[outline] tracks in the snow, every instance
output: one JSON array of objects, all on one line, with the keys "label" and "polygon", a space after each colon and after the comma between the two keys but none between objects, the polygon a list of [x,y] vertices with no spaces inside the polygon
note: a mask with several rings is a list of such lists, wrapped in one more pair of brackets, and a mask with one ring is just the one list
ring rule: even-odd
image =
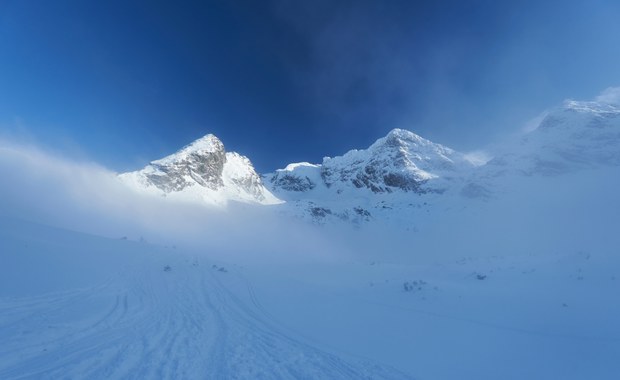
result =
[{"label": "tracks in the snow", "polygon": [[0,302],[0,378],[45,378],[136,379],[148,378],[171,379],[185,378],[228,379],[277,378],[348,379],[379,378],[408,378],[404,374],[372,363],[350,362],[286,335],[263,308],[250,286],[250,302],[245,302],[216,278],[225,274],[210,270],[208,265],[189,264],[178,257],[171,265],[172,271],[164,271],[151,265],[124,271],[115,278],[95,287],[48,296]]}]

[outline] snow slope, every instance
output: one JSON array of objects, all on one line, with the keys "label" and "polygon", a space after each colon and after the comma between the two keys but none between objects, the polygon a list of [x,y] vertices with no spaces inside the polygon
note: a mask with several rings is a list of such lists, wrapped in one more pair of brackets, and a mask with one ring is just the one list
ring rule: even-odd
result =
[{"label": "snow slope", "polygon": [[562,106],[548,112],[536,128],[515,141],[501,147],[496,158],[487,163],[489,168],[497,173],[506,170],[526,175],[558,175],[569,172],[591,168],[620,165],[620,106],[592,101],[582,101],[566,100]]},{"label": "snow slope", "polygon": [[[516,176],[503,179],[511,190],[488,200],[454,197],[444,198],[441,208],[435,207],[411,220],[418,227],[409,231],[369,224],[349,235],[331,225],[326,230],[348,242],[349,260],[325,265],[300,264],[297,268],[282,270],[290,274],[286,288],[279,288],[259,271],[252,278],[265,307],[286,325],[338,348],[347,349],[409,371],[419,379],[614,379],[620,369],[616,359],[620,353],[620,299],[614,295],[619,289],[620,257],[617,250],[620,245],[620,196],[616,190],[620,183],[620,167],[607,167],[557,176]],[[290,290],[302,288],[303,305],[294,300],[301,295]]]},{"label": "snow slope", "polygon": [[225,247],[212,246],[207,239],[197,248],[170,248],[128,240],[100,238],[11,219],[0,219],[0,339],[0,378],[131,378],[295,378],[542,379],[615,379],[620,367],[616,358],[620,355],[620,301],[616,295],[620,278],[619,194],[620,167],[608,167],[561,176],[513,177],[512,191],[498,198],[466,204],[453,197],[442,209],[431,209],[415,231],[385,230],[368,226],[361,230],[298,228],[296,235],[276,227],[263,238],[274,246],[254,239],[244,246],[231,234]]},{"label": "snow slope", "polygon": [[286,333],[265,316],[257,305],[248,299],[253,294],[236,294],[230,289],[235,287],[234,270],[213,264],[209,257],[188,254],[177,250],[124,240],[113,240],[66,231],[11,219],[0,221],[0,250],[3,259],[0,294],[0,379],[28,378],[157,379],[202,379],[307,378],[319,379],[410,378],[405,373],[366,360],[338,356]]}]

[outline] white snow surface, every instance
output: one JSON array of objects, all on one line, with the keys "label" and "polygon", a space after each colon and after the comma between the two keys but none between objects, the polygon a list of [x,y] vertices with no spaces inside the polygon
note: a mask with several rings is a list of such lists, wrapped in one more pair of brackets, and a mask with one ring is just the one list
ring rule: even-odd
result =
[{"label": "white snow surface", "polygon": [[0,245],[4,262],[0,284],[0,378],[177,379],[210,379],[305,378],[322,379],[345,378],[355,379],[364,378],[407,379],[408,375],[400,371],[349,355],[335,354],[285,330],[263,310],[250,284],[241,275],[238,267],[221,264],[205,255],[193,255],[174,249],[123,240],[113,240],[66,231],[12,219],[0,220]]},{"label": "white snow surface", "polygon": [[306,168],[312,170],[312,168],[316,168],[320,167],[320,165],[308,163],[309,162],[302,162],[298,163],[293,163],[289,164],[283,169],[279,169],[278,171],[292,172],[299,169]]},{"label": "white snow surface", "polygon": [[456,197],[416,217],[416,229],[407,231],[366,227],[358,231],[298,227],[296,234],[277,225],[261,239],[241,239],[234,234],[224,235],[221,247],[205,241],[197,248],[104,238],[2,217],[0,224],[0,334],[0,378],[80,378],[103,379],[148,378],[254,378],[497,379],[614,379],[620,369],[617,358],[620,353],[620,302],[616,296],[620,277],[620,258],[617,254],[620,199],[616,190],[620,173],[617,167],[555,177],[530,177],[512,182],[513,192],[483,203]]}]

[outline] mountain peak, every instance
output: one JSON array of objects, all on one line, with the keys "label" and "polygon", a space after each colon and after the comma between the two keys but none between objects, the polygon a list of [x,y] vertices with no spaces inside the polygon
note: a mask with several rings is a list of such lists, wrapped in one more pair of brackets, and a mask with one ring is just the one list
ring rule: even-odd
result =
[{"label": "mountain peak", "polygon": [[219,149],[223,144],[219,138],[212,134],[207,134],[184,147],[182,150],[207,151],[212,152]]},{"label": "mountain peak", "polygon": [[369,149],[381,149],[385,147],[412,150],[416,150],[424,147],[438,145],[408,130],[396,128],[391,130],[386,136],[377,140]]},{"label": "mountain peak", "polygon": [[175,153],[158,160],[150,162],[153,164],[160,165],[167,165],[176,162],[187,160],[191,156],[201,156],[215,154],[223,155],[225,152],[224,145],[221,140],[212,134],[208,134],[200,138],[185,146]]},{"label": "mountain peak", "polygon": [[565,100],[563,106],[564,110],[574,111],[582,113],[588,113],[597,115],[620,114],[620,109],[617,105],[604,102],[596,101],[587,101]]},{"label": "mountain peak", "polygon": [[146,167],[139,171],[121,174],[121,179],[141,191],[188,200],[198,200],[214,204],[225,205],[228,200],[233,200],[242,202],[270,204],[280,201],[266,190],[249,159],[234,152],[226,152],[223,143],[214,134],[208,134],[187,145],[175,153],[161,159],[153,161]]},{"label": "mountain peak", "polygon": [[386,138],[391,139],[397,139],[395,138],[406,140],[425,140],[422,138],[413,132],[412,132],[408,130],[397,128],[395,128],[390,131],[386,136]]},{"label": "mountain peak", "polygon": [[496,156],[488,167],[504,171],[508,168],[516,172],[531,175],[537,174],[546,176],[562,174],[586,168],[614,165],[620,164],[620,107],[617,103],[618,90],[612,87],[593,100],[582,101],[566,99],[562,105],[547,111],[536,128],[523,135],[520,139],[507,144],[501,149],[502,153]]},{"label": "mountain peak", "polygon": [[420,193],[434,190],[429,187],[423,187],[429,180],[444,177],[446,173],[453,172],[458,168],[470,166],[461,154],[439,144],[434,143],[421,137],[414,133],[403,129],[393,129],[384,137],[379,139],[366,150],[353,150],[340,157],[328,158],[324,159],[321,174],[327,187],[340,187],[347,183],[351,184],[356,188],[367,188],[376,193],[391,192],[398,189],[405,191],[411,191]]}]

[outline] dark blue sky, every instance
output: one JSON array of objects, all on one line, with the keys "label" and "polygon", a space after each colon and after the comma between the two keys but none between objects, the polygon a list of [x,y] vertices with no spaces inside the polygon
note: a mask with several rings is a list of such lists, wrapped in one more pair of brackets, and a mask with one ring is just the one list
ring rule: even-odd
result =
[{"label": "dark blue sky", "polygon": [[591,98],[606,87],[620,85],[620,4],[616,1],[275,1],[132,1],[0,0],[0,133],[28,137],[51,149],[92,160],[116,170],[135,169],[209,132],[218,135],[228,148],[249,156],[259,171],[269,171],[295,161],[319,162],[323,156],[341,154],[350,149],[365,147],[395,127],[406,128],[432,140],[465,151],[479,148],[505,134],[516,131],[522,123],[565,98]]}]

